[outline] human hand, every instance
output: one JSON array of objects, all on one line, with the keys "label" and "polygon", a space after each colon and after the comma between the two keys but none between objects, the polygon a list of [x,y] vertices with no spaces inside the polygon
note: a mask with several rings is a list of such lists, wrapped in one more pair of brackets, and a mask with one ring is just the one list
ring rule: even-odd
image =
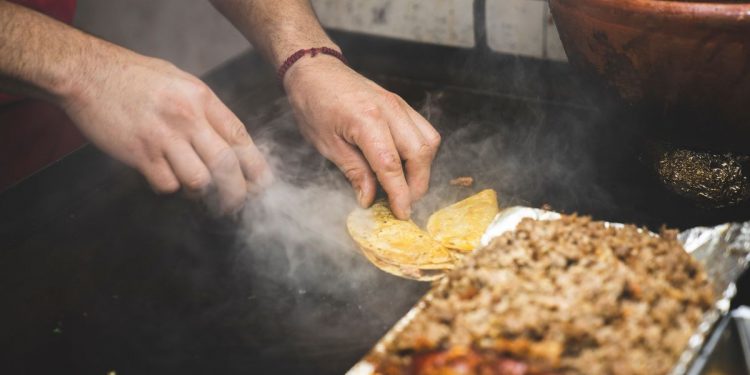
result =
[{"label": "human hand", "polygon": [[440,144],[440,134],[401,98],[360,75],[334,57],[322,55],[311,58],[301,59],[286,72],[284,84],[301,131],[323,155],[337,165],[355,189],[360,205],[367,207],[372,204],[376,191],[376,177],[388,195],[391,208],[399,219],[408,219],[411,213],[411,204],[422,197],[428,189],[431,165]]},{"label": "human hand", "polygon": [[207,191],[215,192],[220,213],[229,213],[241,207],[248,192],[267,184],[271,178],[270,171],[262,155],[256,147],[241,121],[230,111],[202,81],[167,62],[139,55],[116,46],[106,46],[104,51],[94,51],[93,58],[97,60],[69,93],[58,101],[61,106],[91,142],[115,158],[139,170],[158,193],[172,193],[182,188],[189,194],[207,197]]}]

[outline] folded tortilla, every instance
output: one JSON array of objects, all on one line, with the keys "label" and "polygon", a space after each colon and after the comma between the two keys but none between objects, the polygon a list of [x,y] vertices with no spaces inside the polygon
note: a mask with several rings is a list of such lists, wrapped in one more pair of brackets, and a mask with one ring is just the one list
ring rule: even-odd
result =
[{"label": "folded tortilla", "polygon": [[427,231],[431,237],[439,242],[445,247],[452,250],[463,252],[471,252],[479,246],[481,238],[485,231],[499,211],[496,192],[491,189],[486,189],[477,194],[437,211],[430,216],[427,223]]},{"label": "folded tortilla", "polygon": [[434,279],[442,275],[442,271],[453,268],[455,261],[454,255],[426,232],[420,228],[411,220],[404,221],[396,218],[385,201],[378,201],[368,209],[358,209],[351,213],[347,220],[347,227],[350,234],[368,259],[384,271],[403,277],[421,280],[427,280]]}]

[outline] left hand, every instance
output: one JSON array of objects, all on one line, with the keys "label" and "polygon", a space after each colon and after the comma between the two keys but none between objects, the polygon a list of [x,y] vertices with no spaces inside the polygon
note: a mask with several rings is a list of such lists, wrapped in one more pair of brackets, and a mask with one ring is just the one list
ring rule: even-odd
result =
[{"label": "left hand", "polygon": [[409,219],[412,203],[421,198],[428,190],[431,165],[440,144],[440,135],[429,122],[407,104],[402,98],[360,75],[334,57],[323,55],[302,58],[286,72],[284,84],[302,133],[327,158],[337,165],[355,189],[360,205],[366,207],[372,204],[376,193],[376,177],[388,195],[391,208],[399,219]]}]

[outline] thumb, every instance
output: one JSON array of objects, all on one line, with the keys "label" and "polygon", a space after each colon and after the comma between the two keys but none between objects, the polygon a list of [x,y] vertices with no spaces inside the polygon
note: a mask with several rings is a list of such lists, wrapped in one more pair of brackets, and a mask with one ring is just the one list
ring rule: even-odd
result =
[{"label": "thumb", "polygon": [[325,156],[330,160],[341,170],[352,186],[355,192],[358,203],[364,208],[369,207],[374,200],[376,192],[376,178],[365,158],[356,148],[342,140],[339,140],[333,149]]}]

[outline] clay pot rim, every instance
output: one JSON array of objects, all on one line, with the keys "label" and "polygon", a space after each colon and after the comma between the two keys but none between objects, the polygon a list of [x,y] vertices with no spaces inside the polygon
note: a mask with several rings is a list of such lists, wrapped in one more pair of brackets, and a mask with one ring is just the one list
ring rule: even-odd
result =
[{"label": "clay pot rim", "polygon": [[[660,19],[678,18],[703,21],[735,24],[750,24],[750,3],[714,3],[702,2],[698,0],[689,2],[668,0],[572,0],[579,6],[604,12],[623,12],[635,16]],[[568,1],[562,0],[553,0],[559,3]]]}]

